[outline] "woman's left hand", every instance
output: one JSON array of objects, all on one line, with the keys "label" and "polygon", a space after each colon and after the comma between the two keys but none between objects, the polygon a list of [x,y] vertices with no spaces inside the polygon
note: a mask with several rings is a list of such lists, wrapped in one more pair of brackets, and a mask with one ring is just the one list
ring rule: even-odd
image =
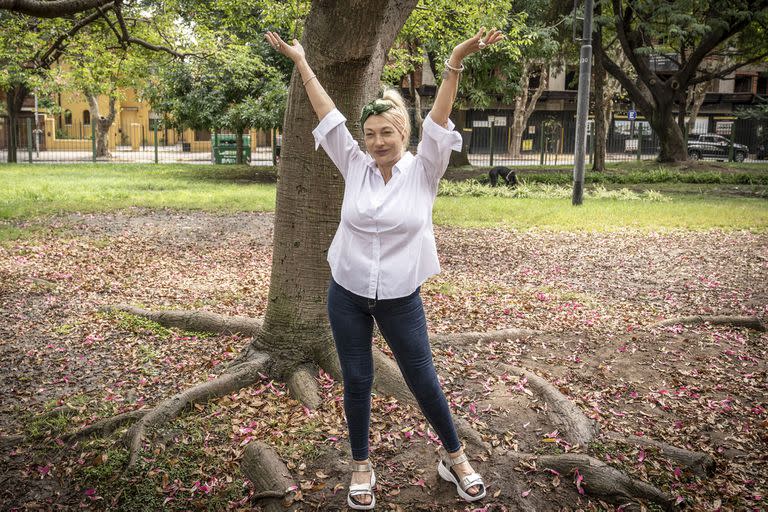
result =
[{"label": "woman's left hand", "polygon": [[486,28],[482,27],[475,36],[466,40],[455,47],[453,51],[453,55],[460,59],[464,58],[502,40],[504,36],[502,32],[494,28],[486,32]]}]

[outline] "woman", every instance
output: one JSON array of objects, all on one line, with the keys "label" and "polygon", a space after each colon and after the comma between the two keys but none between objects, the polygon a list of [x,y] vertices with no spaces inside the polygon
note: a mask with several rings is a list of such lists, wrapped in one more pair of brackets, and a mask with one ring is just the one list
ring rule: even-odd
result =
[{"label": "woman", "polygon": [[347,500],[350,507],[357,510],[369,510],[375,507],[375,475],[368,457],[368,443],[373,365],[371,339],[374,319],[393,353],[408,385],[443,445],[437,470],[442,478],[454,484],[460,496],[469,503],[485,497],[485,485],[480,475],[474,472],[462,450],[445,396],[440,388],[433,364],[420,292],[420,284],[439,271],[431,214],[439,182],[447,166],[451,151],[461,149],[461,137],[449,119],[465,57],[501,40],[504,36],[498,31],[481,29],[475,36],[456,46],[445,64],[445,72],[432,109],[423,124],[423,137],[415,156],[407,151],[411,128],[408,113],[399,94],[391,89],[362,109],[361,120],[367,153],[362,152],[345,125],[345,121],[307,63],[304,50],[296,39],[290,46],[274,32],[267,32],[266,39],[278,51],[294,61],[319,122],[313,133],[317,147],[321,145],[346,180],[340,225],[327,254],[332,276],[328,294],[329,318],[342,370],[344,386],[344,405],[353,457],[352,478]]}]

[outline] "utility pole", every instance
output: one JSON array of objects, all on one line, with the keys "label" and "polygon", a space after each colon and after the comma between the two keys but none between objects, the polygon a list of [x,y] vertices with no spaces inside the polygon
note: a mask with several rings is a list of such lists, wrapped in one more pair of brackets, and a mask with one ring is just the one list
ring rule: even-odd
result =
[{"label": "utility pole", "polygon": [[586,132],[589,107],[592,55],[592,43],[593,7],[594,0],[585,0],[585,6],[583,26],[581,41],[580,64],[577,110],[576,135],[574,162],[572,205],[581,205],[583,201],[584,175],[586,144]]}]

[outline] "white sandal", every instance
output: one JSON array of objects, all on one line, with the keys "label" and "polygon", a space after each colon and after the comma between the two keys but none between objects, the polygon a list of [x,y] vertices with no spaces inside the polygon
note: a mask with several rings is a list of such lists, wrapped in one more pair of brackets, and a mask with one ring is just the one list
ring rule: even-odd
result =
[{"label": "white sandal", "polygon": [[[350,484],[347,500],[349,507],[355,510],[372,510],[375,506],[376,501],[373,489],[376,483],[376,478],[370,461],[366,463],[352,463],[352,472],[371,472],[371,478],[369,483],[357,484]],[[371,502],[368,504],[364,504],[357,501],[354,497],[363,495],[371,495]]]},{"label": "white sandal", "polygon": [[[441,449],[441,459],[438,464],[438,472],[441,478],[454,484],[459,495],[463,499],[468,502],[473,502],[481,499],[486,496],[486,491],[485,484],[482,478],[478,473],[474,472],[462,478],[461,479],[452,467],[468,461],[467,457],[463,452],[460,456],[453,458],[445,451]],[[473,495],[466,491],[473,486],[480,486],[480,491]]]}]

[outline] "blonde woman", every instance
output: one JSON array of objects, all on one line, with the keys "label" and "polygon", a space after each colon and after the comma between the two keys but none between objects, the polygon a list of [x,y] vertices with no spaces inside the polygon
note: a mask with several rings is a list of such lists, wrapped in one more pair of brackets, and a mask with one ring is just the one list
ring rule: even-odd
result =
[{"label": "blonde woman", "polygon": [[405,379],[425,416],[436,432],[443,446],[437,469],[441,477],[455,485],[459,495],[470,503],[486,496],[484,480],[472,468],[463,452],[445,396],[440,387],[433,363],[419,286],[429,277],[440,271],[432,225],[432,209],[440,179],[446,170],[451,152],[461,150],[462,139],[449,119],[465,57],[501,40],[504,36],[498,31],[481,29],[475,36],[457,45],[445,63],[445,72],[433,106],[423,124],[423,136],[415,155],[407,151],[411,129],[409,116],[402,98],[395,90],[388,90],[363,108],[359,122],[363,130],[366,152],[361,150],[347,128],[345,117],[338,111],[307,62],[303,48],[296,39],[290,46],[276,33],[266,32],[266,40],[278,51],[294,62],[319,122],[313,133],[317,147],[322,146],[346,181],[340,224],[328,252],[332,276],[328,293],[328,313],[343,376],[344,406],[353,458],[351,483],[347,501],[352,510],[369,510],[375,507],[374,489],[376,478],[368,453],[371,395],[373,379],[372,332],[374,319],[393,353]]}]

